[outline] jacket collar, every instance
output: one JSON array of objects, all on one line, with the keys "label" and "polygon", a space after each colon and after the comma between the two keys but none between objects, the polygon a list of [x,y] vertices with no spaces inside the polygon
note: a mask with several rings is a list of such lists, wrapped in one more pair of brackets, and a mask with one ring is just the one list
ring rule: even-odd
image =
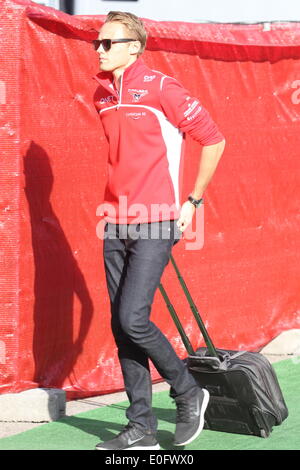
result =
[{"label": "jacket collar", "polygon": [[[142,59],[138,58],[135,62],[125,69],[122,76],[122,80],[126,82],[134,78],[141,73],[145,72],[146,67]],[[106,88],[110,86],[113,82],[113,76],[112,72],[100,72],[94,76],[93,77],[96,81]]]}]

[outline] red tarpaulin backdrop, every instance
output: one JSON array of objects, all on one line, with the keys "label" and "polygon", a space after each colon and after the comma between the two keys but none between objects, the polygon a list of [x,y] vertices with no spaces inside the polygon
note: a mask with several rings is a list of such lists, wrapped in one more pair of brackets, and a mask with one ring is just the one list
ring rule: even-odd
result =
[{"label": "red tarpaulin backdrop", "polygon": [[[101,16],[74,17],[27,1],[4,0],[1,4],[0,74],[1,198],[0,286],[1,290],[0,357],[0,392],[14,392],[38,386],[64,388],[70,396],[85,396],[122,389],[123,384],[114,343],[110,329],[110,316],[102,253],[103,242],[96,237],[97,216],[95,211],[102,200],[106,178],[107,145],[92,100],[97,83],[91,77],[98,72],[98,59],[90,44],[103,20]],[[174,249],[174,254],[191,293],[217,346],[235,349],[259,349],[283,330],[300,326],[299,303],[300,253],[299,249],[300,49],[300,24],[275,24],[269,32],[260,25],[210,25],[145,21],[150,40],[143,59],[151,67],[177,78],[206,106],[226,137],[227,147],[214,178],[206,193],[204,247],[200,250],[187,250],[184,239]],[[163,276],[163,281],[195,347],[203,344],[170,263]],[[182,358],[185,351],[159,292],[155,296],[152,318],[164,331]],[[182,202],[193,186],[198,166],[200,146],[188,138]],[[160,378],[152,368],[153,381]]]}]

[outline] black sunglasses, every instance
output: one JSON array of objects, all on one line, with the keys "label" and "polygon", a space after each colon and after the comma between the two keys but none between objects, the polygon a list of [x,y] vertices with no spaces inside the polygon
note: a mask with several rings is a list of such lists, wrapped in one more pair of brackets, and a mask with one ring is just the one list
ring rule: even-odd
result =
[{"label": "black sunglasses", "polygon": [[120,38],[122,39],[111,39],[93,40],[93,45],[96,51],[99,49],[99,48],[101,44],[105,52],[110,51],[112,44],[119,43],[125,43],[133,41],[136,41],[136,39],[124,38]]}]

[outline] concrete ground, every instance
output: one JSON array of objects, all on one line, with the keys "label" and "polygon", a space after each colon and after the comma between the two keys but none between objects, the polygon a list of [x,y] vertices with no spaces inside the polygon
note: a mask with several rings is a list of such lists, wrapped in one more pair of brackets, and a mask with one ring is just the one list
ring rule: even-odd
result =
[{"label": "concrete ground", "polygon": [[[66,406],[66,416],[71,416],[83,412],[92,410],[101,407],[122,402],[127,400],[127,396],[125,392],[118,392],[116,393],[110,394],[87,398],[70,401],[67,401]],[[21,422],[0,422],[0,438],[6,437],[23,432],[42,425],[45,423]],[[169,385],[165,382],[161,382],[153,385],[153,393],[160,391],[164,391],[169,389]]]},{"label": "concrete ground", "polygon": [[[300,329],[296,330],[291,330],[283,332],[260,351],[263,354],[268,358],[271,363],[287,359],[300,361]],[[127,400],[127,396],[125,392],[118,392],[116,393],[88,398],[69,401],[66,404],[66,416],[71,416],[83,412],[92,410],[101,407],[121,402]],[[42,425],[44,423],[20,422],[0,422],[0,438],[11,436]],[[153,385],[153,393],[160,391],[164,391],[169,389],[169,385],[165,382],[161,382]]]}]

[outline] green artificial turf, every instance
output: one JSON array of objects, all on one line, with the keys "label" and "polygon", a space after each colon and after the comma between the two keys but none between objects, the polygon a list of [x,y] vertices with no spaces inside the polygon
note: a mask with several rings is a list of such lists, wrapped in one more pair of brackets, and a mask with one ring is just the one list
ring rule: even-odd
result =
[{"label": "green artificial turf", "polygon": [[[99,441],[111,439],[119,432],[127,422],[125,412],[128,402],[102,407],[98,409],[63,418],[58,421],[45,424],[20,434],[0,439],[0,450],[92,450]],[[233,434],[204,430],[196,440],[183,449],[187,450],[300,450],[300,405],[299,394],[300,372],[300,357],[299,360],[285,360],[274,365],[289,411],[289,416],[281,426],[274,427],[270,437],[266,439],[250,436]],[[158,392],[153,395],[153,406],[159,421],[158,439],[162,450],[182,450],[183,448],[172,446],[172,442],[175,425],[175,406],[169,397],[167,392]]]}]

